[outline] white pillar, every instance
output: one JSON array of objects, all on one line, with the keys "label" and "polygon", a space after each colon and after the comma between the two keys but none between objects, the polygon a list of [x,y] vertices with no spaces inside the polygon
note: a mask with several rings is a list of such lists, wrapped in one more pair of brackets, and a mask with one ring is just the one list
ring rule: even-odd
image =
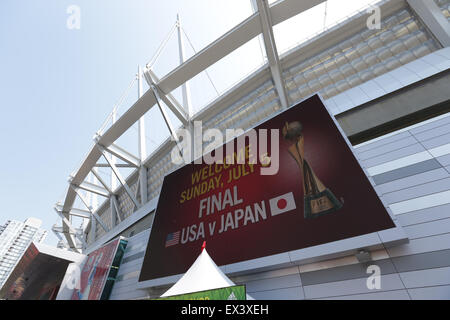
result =
[{"label": "white pillar", "polygon": [[[117,186],[117,179],[113,171],[111,171],[111,190],[114,192]],[[112,123],[113,125],[116,121],[117,113],[116,108],[114,108],[112,114]],[[116,163],[116,159],[111,153],[111,161],[114,165]]]},{"label": "white pillar", "polygon": [[[141,203],[143,206],[147,201],[147,169],[144,165],[144,161],[147,155],[146,152],[146,143],[145,128],[145,124],[144,115],[139,119],[138,128],[138,137],[140,166],[139,171],[139,175]],[[142,69],[139,65],[138,70],[138,98],[141,98],[143,94],[143,74]]]},{"label": "white pillar", "polygon": [[[261,53],[263,61],[266,57],[263,47],[264,49],[264,43],[263,36],[261,33],[259,36],[258,34],[258,39]],[[256,1],[257,0],[251,0],[251,4],[253,12],[254,13],[259,13],[258,11],[258,7]]]},{"label": "white pillar", "polygon": [[[182,86],[182,102],[183,106],[188,113],[189,117],[191,117],[193,113],[192,110],[190,94],[190,90],[189,86],[187,82],[185,82]],[[178,13],[177,16],[177,32],[178,36],[179,54],[179,59],[180,65],[184,63],[185,62],[184,49],[184,43],[182,35],[181,26],[181,21]]]},{"label": "white pillar", "polygon": [[440,9],[434,1],[435,0],[407,0],[407,2],[410,6],[420,18],[427,28],[433,35],[438,42],[444,47],[450,47],[450,24]]},{"label": "white pillar", "polygon": [[275,88],[278,94],[281,105],[285,109],[289,107],[288,96],[283,76],[283,72],[279,56],[277,49],[272,25],[273,25],[267,0],[256,0],[257,5],[262,28],[262,32],[264,43],[269,65],[271,72]]},{"label": "white pillar", "polygon": [[[186,128],[190,131],[191,137],[191,161],[195,160],[195,146],[194,127],[193,123],[191,119],[193,115],[193,112],[191,104],[190,94],[190,90],[189,86],[186,81],[182,86],[182,105],[184,109],[188,114],[188,128]],[[184,52],[184,43],[182,35],[181,25],[181,21],[178,13],[177,15],[177,32],[178,36],[179,54],[179,59],[180,65],[184,63],[185,59]]]},{"label": "white pillar", "polygon": [[[90,204],[92,206],[92,210],[94,211],[97,209],[98,205],[98,198],[97,194],[93,193],[91,193]],[[91,173],[90,172],[90,177],[89,181],[94,184],[97,185],[98,183],[98,179]],[[97,170],[98,169],[94,167],[93,170]]]},{"label": "white pillar", "polygon": [[[96,220],[91,214],[90,222],[91,220],[91,226],[89,234],[90,235],[90,239],[86,239],[87,242],[88,240],[91,244],[95,241],[96,235]],[[90,204],[92,208],[92,212],[93,211],[97,210],[98,204],[98,199],[96,194],[92,193],[91,192]],[[96,178],[94,174],[90,173],[89,179],[88,181],[94,184],[98,184],[98,179]],[[98,170],[94,166],[93,170]]]},{"label": "white pillar", "polygon": [[[138,137],[139,143],[138,147],[139,151],[139,157],[141,161],[145,160],[146,156],[146,148],[145,127],[145,123],[144,116],[143,116],[139,119],[138,126]],[[141,98],[143,94],[143,74],[142,69],[139,65],[138,68],[138,98]]]}]

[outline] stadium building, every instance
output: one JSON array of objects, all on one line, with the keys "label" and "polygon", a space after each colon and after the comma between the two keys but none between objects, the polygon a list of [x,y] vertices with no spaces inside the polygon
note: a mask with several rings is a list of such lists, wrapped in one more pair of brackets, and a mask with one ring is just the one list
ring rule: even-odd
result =
[{"label": "stadium building", "polygon": [[[61,239],[60,246],[86,255],[119,236],[126,237],[128,243],[110,299],[137,299],[158,297],[176,281],[177,277],[168,277],[155,281],[139,281],[156,207],[164,177],[179,168],[171,162],[171,152],[176,144],[169,136],[152,154],[146,155],[143,116],[152,108],[160,108],[166,120],[169,113],[177,118],[185,128],[192,128],[193,121],[202,121],[205,128],[238,128],[249,129],[316,93],[320,93],[326,105],[353,146],[353,151],[391,217],[407,240],[385,245],[387,241],[352,238],[352,251],[339,248],[322,250],[322,246],[312,247],[307,260],[297,263],[291,261],[277,263],[278,256],[266,257],[223,267],[224,272],[237,284],[245,284],[248,294],[255,299],[450,299],[450,293],[450,0],[384,0],[377,2],[381,19],[380,27],[367,27],[373,12],[362,10],[279,56],[274,40],[273,27],[325,1],[282,0],[269,4],[264,0],[255,1],[255,13],[189,59],[183,62],[183,49],[180,45],[180,65],[159,80],[147,66],[138,72],[139,98],[123,115],[96,134],[95,143],[70,179],[65,198],[54,207],[61,220],[61,225],[53,228]],[[267,57],[266,64],[230,89],[198,112],[193,113],[189,101],[189,88],[185,83],[255,37],[261,37]],[[136,123],[139,129],[138,154],[134,154],[117,145],[116,140]],[[370,265],[379,266],[381,287],[371,288],[367,283]],[[113,174],[110,182],[98,173],[98,168],[109,168]],[[183,101],[177,102],[171,91],[183,87]],[[92,195],[107,199],[97,206]],[[84,219],[81,227],[72,225],[75,218]],[[132,168],[132,173],[125,177],[120,168]],[[150,86],[144,94],[142,89],[143,80]],[[175,134],[175,130],[167,120],[171,134]]]}]

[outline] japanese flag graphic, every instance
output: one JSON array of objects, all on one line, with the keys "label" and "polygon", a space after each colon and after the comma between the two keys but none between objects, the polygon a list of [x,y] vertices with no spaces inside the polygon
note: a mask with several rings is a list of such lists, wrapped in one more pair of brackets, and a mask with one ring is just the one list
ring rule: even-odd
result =
[{"label": "japanese flag graphic", "polygon": [[279,196],[270,200],[269,201],[271,213],[272,216],[274,216],[291,211],[297,208],[296,207],[296,206],[293,194],[294,193],[290,192],[289,193]]}]

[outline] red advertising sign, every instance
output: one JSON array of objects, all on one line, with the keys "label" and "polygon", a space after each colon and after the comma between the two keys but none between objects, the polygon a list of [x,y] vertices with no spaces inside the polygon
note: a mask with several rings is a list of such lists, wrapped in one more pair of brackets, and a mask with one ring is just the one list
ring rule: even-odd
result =
[{"label": "red advertising sign", "polygon": [[88,259],[84,265],[81,273],[80,282],[80,289],[75,289],[71,300],[100,300],[107,278],[109,272],[119,244],[120,239],[117,239],[89,254]]},{"label": "red advertising sign", "polygon": [[42,245],[38,244],[30,243],[28,247],[20,259],[0,291],[0,299],[13,300],[54,300],[61,284],[68,266],[71,261],[65,259],[46,251],[42,252]]},{"label": "red advertising sign", "polygon": [[[238,137],[226,145],[235,149],[234,159],[245,158],[245,163],[188,164],[165,177],[160,195],[139,281],[144,281],[184,273],[197,257],[203,241],[207,241],[208,251],[219,266],[300,249],[393,228],[394,224],[353,154],[319,97],[313,96],[258,126],[254,128],[256,132],[266,132],[268,157],[272,163],[278,160],[278,172],[272,175],[262,175],[260,170],[270,164],[260,161],[251,165],[252,152],[250,143],[238,144]],[[277,141],[270,141],[271,130],[279,130]],[[265,137],[258,134],[258,147]]]},{"label": "red advertising sign", "polygon": [[16,300],[20,300],[25,294],[28,288],[28,280],[27,271],[36,259],[39,254],[39,251],[33,243],[30,244],[17,264],[14,269],[14,270],[5,283],[0,292],[0,299]]}]

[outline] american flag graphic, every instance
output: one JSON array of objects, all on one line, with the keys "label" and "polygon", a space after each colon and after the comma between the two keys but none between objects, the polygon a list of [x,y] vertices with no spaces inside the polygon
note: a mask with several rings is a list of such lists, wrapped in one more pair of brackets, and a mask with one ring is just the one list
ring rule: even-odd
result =
[{"label": "american flag graphic", "polygon": [[171,233],[167,235],[165,245],[166,248],[170,246],[176,245],[179,244],[180,236],[180,231],[176,231],[178,232]]}]

